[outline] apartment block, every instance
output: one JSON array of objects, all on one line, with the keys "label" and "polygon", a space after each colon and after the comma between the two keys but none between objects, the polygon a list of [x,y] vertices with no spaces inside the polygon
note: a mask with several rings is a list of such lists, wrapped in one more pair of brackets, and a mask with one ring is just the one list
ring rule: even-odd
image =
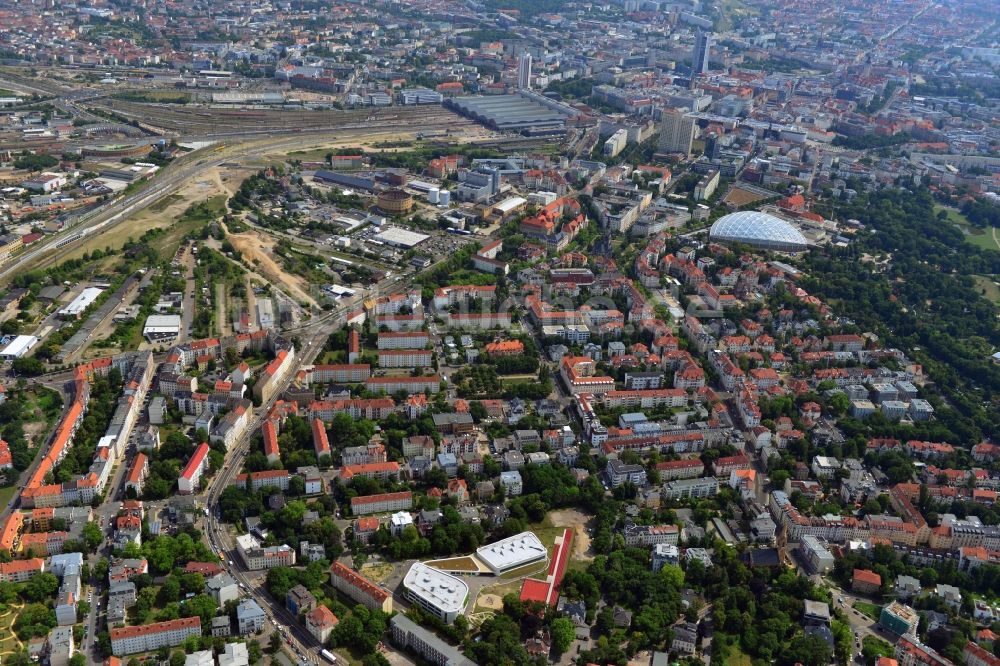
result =
[{"label": "apartment block", "polygon": [[190,636],[200,636],[202,631],[200,617],[195,616],[140,626],[112,628],[110,634],[113,655],[117,656],[154,651],[161,647],[172,647],[180,644]]}]

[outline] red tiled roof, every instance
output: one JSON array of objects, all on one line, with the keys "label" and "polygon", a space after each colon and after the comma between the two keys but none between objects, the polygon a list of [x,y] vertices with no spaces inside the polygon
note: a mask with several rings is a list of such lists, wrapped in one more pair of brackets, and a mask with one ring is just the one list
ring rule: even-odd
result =
[{"label": "red tiled roof", "polygon": [[351,498],[351,506],[376,503],[400,499],[412,499],[412,491],[400,491],[402,492],[375,494],[377,495],[359,496]]},{"label": "red tiled roof", "polygon": [[130,468],[126,479],[126,483],[138,483],[144,467],[148,458],[141,452],[136,455]]},{"label": "red tiled roof", "polygon": [[199,616],[193,616],[192,617],[182,618],[147,625],[113,628],[110,631],[111,640],[141,636],[149,634],[158,633],[188,628],[196,628],[200,630],[201,626],[201,621]]},{"label": "red tiled roof", "polygon": [[208,444],[203,442],[198,447],[190,459],[180,477],[190,480],[196,471],[203,463],[208,453],[209,449]]},{"label": "red tiled roof", "polygon": [[339,562],[335,562],[331,567],[331,574],[336,576],[345,580],[355,587],[363,591],[380,603],[389,597],[389,591],[377,585],[352,569]]},{"label": "red tiled roof", "polygon": [[858,569],[854,569],[853,574],[853,580],[873,585],[881,586],[881,579],[880,575],[870,570]]}]

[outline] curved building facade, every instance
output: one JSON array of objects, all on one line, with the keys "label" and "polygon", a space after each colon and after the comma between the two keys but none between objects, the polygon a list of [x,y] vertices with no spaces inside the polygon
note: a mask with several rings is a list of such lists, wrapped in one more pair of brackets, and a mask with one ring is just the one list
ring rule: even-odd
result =
[{"label": "curved building facade", "polygon": [[404,214],[409,212],[413,205],[413,197],[408,193],[399,189],[390,189],[380,193],[377,198],[377,206],[382,210],[391,214]]},{"label": "curved building facade", "polygon": [[408,600],[447,624],[452,624],[459,614],[463,613],[468,600],[469,590],[467,585],[459,578],[416,561],[404,577],[403,584]]},{"label": "curved building facade", "polygon": [[730,242],[741,243],[760,249],[784,252],[801,252],[808,249],[808,243],[804,236],[788,222],[769,214],[757,211],[742,211],[723,216],[712,225],[709,234],[710,241],[723,243]]}]

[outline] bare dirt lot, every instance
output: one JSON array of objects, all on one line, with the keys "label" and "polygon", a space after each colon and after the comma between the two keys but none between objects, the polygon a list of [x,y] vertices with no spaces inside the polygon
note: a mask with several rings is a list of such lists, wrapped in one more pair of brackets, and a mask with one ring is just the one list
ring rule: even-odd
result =
[{"label": "bare dirt lot", "polygon": [[[118,249],[130,238],[136,239],[149,229],[176,227],[176,222],[191,205],[216,199],[224,202],[237,191],[244,178],[250,174],[251,170],[226,167],[215,167],[202,172],[189,181],[176,192],[137,212],[126,220],[110,229],[94,236],[78,247],[66,258],[77,258],[96,249]],[[177,234],[167,234],[180,238],[191,230],[176,228]],[[172,242],[173,238],[160,237],[163,240]]]},{"label": "bare dirt lot", "polygon": [[503,609],[503,602],[501,597],[495,594],[485,593],[479,596],[476,602],[476,604],[485,608],[498,611]]},{"label": "bare dirt lot", "polygon": [[314,299],[308,294],[309,285],[304,278],[287,273],[273,256],[273,249],[276,243],[275,239],[257,231],[248,231],[239,233],[227,233],[227,237],[236,250],[243,256],[244,260],[253,265],[256,271],[275,283],[290,296],[301,302],[310,303],[315,303]]},{"label": "bare dirt lot", "polygon": [[569,527],[575,531],[573,559],[587,561],[592,560],[594,556],[591,546],[591,539],[586,530],[587,524],[592,517],[576,509],[564,509],[551,512],[549,517],[554,527]]},{"label": "bare dirt lot", "polygon": [[766,199],[766,197],[760,194],[738,187],[733,187],[724,198],[724,202],[737,206],[742,206]]},{"label": "bare dirt lot", "polygon": [[380,584],[384,582],[394,570],[393,565],[385,562],[379,562],[377,563],[367,563],[362,566],[361,572],[364,576],[373,581]]}]

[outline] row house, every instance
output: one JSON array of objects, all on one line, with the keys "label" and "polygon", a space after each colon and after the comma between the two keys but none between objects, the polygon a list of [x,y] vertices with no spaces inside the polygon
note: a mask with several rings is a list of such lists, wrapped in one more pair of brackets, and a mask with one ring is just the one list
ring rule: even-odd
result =
[{"label": "row house", "polygon": [[383,327],[392,332],[409,332],[418,331],[422,329],[424,325],[424,316],[421,314],[399,314],[395,315],[382,315],[377,318],[378,327]]},{"label": "row house", "polygon": [[406,293],[386,295],[377,299],[374,306],[374,313],[379,316],[386,315],[393,315],[405,311],[414,312],[418,312],[422,310],[422,303],[420,291],[412,291]]},{"label": "row house", "polygon": [[413,497],[410,491],[387,493],[365,496],[351,497],[351,506],[352,514],[356,516],[407,510],[411,509]]},{"label": "row house", "polygon": [[614,409],[622,407],[649,409],[660,406],[683,407],[687,405],[688,395],[684,389],[679,388],[671,389],[621,390],[610,390],[599,397],[607,408]]},{"label": "row house", "polygon": [[737,385],[743,381],[745,375],[742,369],[732,361],[732,360],[727,354],[713,350],[709,355],[709,361],[712,367],[719,373],[722,385],[728,390],[733,390]]},{"label": "row house", "polygon": [[354,601],[361,604],[370,609],[388,613],[392,613],[392,594],[385,588],[374,583],[352,569],[339,562],[334,562],[330,570],[332,587]]},{"label": "row house", "polygon": [[513,323],[510,313],[505,312],[469,313],[459,313],[443,312],[441,317],[446,327],[468,330],[508,329],[512,327]]},{"label": "row house", "polygon": [[280,349],[273,360],[263,370],[254,385],[254,394],[258,401],[263,404],[268,403],[281,387],[282,382],[287,378],[294,368],[295,351],[293,346],[288,345],[288,349]]},{"label": "row house", "polygon": [[596,364],[593,359],[583,356],[564,356],[560,365],[560,374],[565,384],[574,395],[581,393],[587,393],[599,395],[614,389],[614,379],[604,376],[595,376]]},{"label": "row house", "polygon": [[378,356],[379,368],[421,368],[433,366],[433,351],[421,349],[398,349],[396,350],[387,350],[379,351]]},{"label": "row house", "polygon": [[437,289],[433,301],[436,310],[444,310],[456,305],[463,305],[472,300],[476,300],[488,303],[495,299],[496,285],[453,285]]},{"label": "row house", "polygon": [[370,377],[365,383],[366,389],[371,392],[392,394],[402,391],[409,393],[421,393],[428,392],[434,394],[440,392],[441,377],[436,375],[416,377]]},{"label": "row house", "polygon": [[389,462],[370,463],[357,465],[344,465],[339,471],[339,476],[345,483],[356,477],[360,477],[375,480],[386,481],[390,480],[399,481],[401,468],[398,462],[391,461]]},{"label": "row house", "polygon": [[324,423],[321,419],[313,417],[310,422],[314,448],[317,458],[322,464],[324,455],[329,458],[331,455],[331,449],[326,429]]},{"label": "row house", "polygon": [[753,392],[745,381],[740,387],[736,395],[736,404],[738,412],[745,428],[749,430],[754,428],[760,425],[761,417],[761,411],[754,392]]},{"label": "row house", "polygon": [[366,445],[345,448],[342,453],[342,464],[346,466],[385,463],[387,459],[385,446],[380,442],[371,442]]},{"label": "row house", "polygon": [[341,413],[347,414],[353,419],[360,419],[379,420],[387,417],[397,409],[393,399],[387,397],[368,399],[344,399],[324,401],[315,401],[309,404],[308,411],[310,416],[321,419],[326,422],[332,421],[335,415]]},{"label": "row house", "polygon": [[700,452],[706,448],[706,438],[702,432],[686,432],[650,435],[634,434],[626,428],[627,434],[612,440],[609,435],[600,446],[605,455],[616,454],[629,450],[640,452],[653,451],[671,451],[677,453],[685,453]]},{"label": "row house", "polygon": [[287,491],[290,475],[287,470],[265,470],[261,471],[237,475],[232,482],[234,486],[254,491],[258,491],[263,488],[268,487],[272,487],[277,488],[283,491]]},{"label": "row house", "polygon": [[651,548],[659,544],[677,545],[679,540],[679,530],[676,525],[664,525],[656,526],[631,524],[625,526],[623,533],[626,547],[633,547]]},{"label": "row house", "polygon": [[319,383],[358,384],[363,382],[371,376],[371,367],[367,364],[337,364],[335,365],[317,365],[307,369],[307,378],[309,383]]},{"label": "row house", "polygon": [[423,331],[405,331],[401,332],[379,332],[377,339],[377,350],[422,349],[426,347],[430,344],[430,338],[428,333]]},{"label": "row house", "polygon": [[677,479],[697,478],[703,475],[705,470],[704,463],[698,458],[687,459],[659,462],[655,468],[658,473],[661,480],[666,481]]},{"label": "row house", "polygon": [[272,464],[280,461],[280,451],[276,421],[266,420],[262,425],[261,430],[264,452],[268,462]]},{"label": "row house", "polygon": [[249,424],[252,417],[252,405],[251,401],[243,399],[229,412],[222,417],[217,425],[213,428],[210,439],[216,443],[222,443],[227,450],[242,436]]},{"label": "row house", "polygon": [[733,470],[748,470],[753,468],[750,460],[743,452],[735,455],[716,459],[712,466],[714,476],[722,478],[728,478]]}]

